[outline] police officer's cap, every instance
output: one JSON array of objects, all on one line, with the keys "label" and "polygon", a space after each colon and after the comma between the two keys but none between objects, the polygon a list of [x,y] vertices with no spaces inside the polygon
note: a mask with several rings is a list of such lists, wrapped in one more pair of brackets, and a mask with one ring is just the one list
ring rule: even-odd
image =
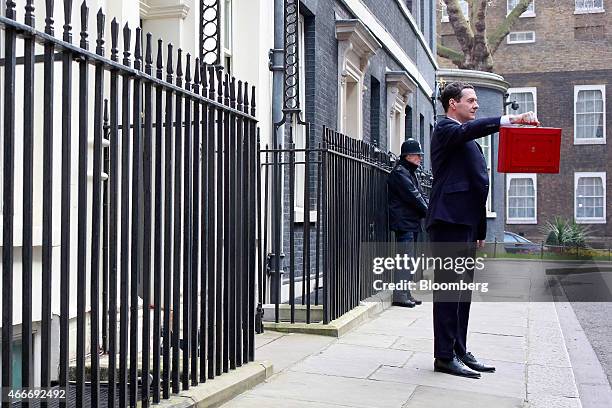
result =
[{"label": "police officer's cap", "polygon": [[421,147],[420,142],[412,138],[409,138],[402,143],[401,148],[401,155],[402,157],[409,154],[418,154],[422,155],[424,154]]}]

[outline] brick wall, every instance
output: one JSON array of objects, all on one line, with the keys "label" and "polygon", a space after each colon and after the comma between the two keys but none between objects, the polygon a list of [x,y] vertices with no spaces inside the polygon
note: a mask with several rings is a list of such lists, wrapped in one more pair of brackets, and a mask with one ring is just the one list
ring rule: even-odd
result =
[{"label": "brick wall", "polygon": [[538,192],[538,206],[537,217],[538,225],[506,225],[507,229],[514,232],[523,232],[527,238],[543,239],[542,227],[556,216],[573,219],[574,215],[574,172],[607,172],[606,224],[590,224],[592,241],[605,243],[612,246],[612,229],[611,220],[612,202],[610,195],[612,184],[612,174],[611,170],[612,150],[609,138],[607,144],[589,145],[574,145],[574,85],[599,84],[606,85],[606,131],[609,137],[612,123],[612,69],[586,71],[507,74],[504,78],[515,87],[537,87],[537,109],[540,120],[547,126],[562,127],[561,163],[560,174],[542,174],[537,176]]},{"label": "brick wall", "polygon": [[[536,225],[505,224],[506,230],[524,234],[527,238],[539,240],[544,238],[543,227],[556,216],[574,219],[574,172],[607,172],[607,192],[611,192],[610,151],[609,145],[574,145],[574,85],[606,84],[606,133],[610,134],[612,115],[610,102],[612,94],[612,22],[612,13],[574,14],[574,1],[534,0],[536,17],[521,17],[510,31],[535,31],[535,43],[508,44],[505,38],[494,56],[494,72],[500,74],[514,87],[537,87],[537,114],[545,126],[561,127],[563,131],[560,175],[538,175],[538,208]],[[606,201],[608,219],[606,224],[589,224],[592,242],[612,246],[612,228],[610,224],[610,193]],[[506,15],[506,1],[492,3],[487,10],[487,26],[489,30],[496,27]],[[442,44],[459,49],[449,23],[441,23],[438,15],[438,30]],[[456,68],[453,64],[446,60],[438,58],[440,66]],[[506,213],[497,216],[506,219]]]},{"label": "brick wall", "polygon": [[[510,31],[535,31],[535,43],[517,44],[507,44],[505,38],[494,56],[494,72],[502,74],[529,72],[550,72],[584,70],[584,66],[587,62],[589,69],[607,69],[612,63],[612,13],[608,12],[593,14],[574,14],[574,1],[534,0],[535,10],[535,17],[521,17]],[[487,8],[487,26],[489,30],[498,26],[506,15],[506,1],[497,1]],[[441,23],[439,14],[437,22],[442,44],[460,50],[454,37],[450,23]],[[439,59],[441,65],[447,67],[456,67],[447,60]]]}]

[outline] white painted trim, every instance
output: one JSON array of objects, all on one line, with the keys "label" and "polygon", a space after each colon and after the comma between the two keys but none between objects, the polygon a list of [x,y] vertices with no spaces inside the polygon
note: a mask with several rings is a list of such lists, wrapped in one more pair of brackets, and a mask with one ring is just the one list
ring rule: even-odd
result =
[{"label": "white painted trim", "polygon": [[[574,133],[574,145],[602,144],[606,144],[607,137],[606,122],[606,96],[605,85],[574,85],[574,128],[573,126]],[[576,138],[576,106],[578,93],[582,90],[597,90],[601,91],[602,95],[603,103],[603,138]]]},{"label": "white painted trim", "polygon": [[[606,224],[606,210],[607,200],[606,193],[607,195],[606,180],[606,172],[575,172],[574,175],[574,219],[576,223],[581,224]],[[603,217],[581,218],[579,219],[577,216],[577,198],[576,194],[578,179],[584,177],[599,177],[602,179],[603,193]]]},{"label": "white painted trim", "polygon": [[[459,4],[461,7],[465,20],[469,22],[470,16],[469,7],[469,3],[465,0],[463,2],[459,0]],[[441,1],[441,18],[440,22],[447,23],[449,22],[449,18],[447,10],[443,15],[442,11],[447,9],[446,3],[442,2]],[[465,4],[466,9],[464,11],[463,6]]]},{"label": "white painted trim", "polygon": [[[537,117],[537,88],[535,87],[518,87],[516,88],[508,88],[507,92],[509,95],[513,94],[514,93],[531,93],[533,97],[534,105],[534,112]],[[506,113],[507,114],[511,113],[509,111],[510,106],[507,106]],[[512,97],[509,96],[508,100]]]},{"label": "white painted trim", "polygon": [[575,10],[574,13],[575,15],[586,14],[596,14],[605,13],[605,9],[601,8],[602,9],[594,9],[588,10],[590,9],[580,10]]},{"label": "white painted trim", "polygon": [[[507,44],[519,44],[534,43],[536,42],[536,38],[535,31],[512,31],[514,32],[509,32],[507,36],[506,35],[506,40]],[[510,37],[511,34],[522,34],[524,33],[533,33],[533,39],[531,40],[511,40]]]},{"label": "white painted trim", "polygon": [[487,72],[471,70],[451,69],[441,69],[437,71],[437,78],[448,83],[456,81],[463,81],[468,82],[474,86],[478,86],[498,90],[505,93],[509,87],[509,83],[505,81],[503,77],[497,74]]},{"label": "white painted trim", "polygon": [[387,123],[387,142],[388,150],[399,156],[402,142],[405,140],[405,121],[406,119],[405,110],[409,95],[416,90],[416,85],[412,79],[403,71],[387,71],[385,78],[387,97],[387,113],[386,117]]},{"label": "white painted trim", "polygon": [[[397,42],[378,20],[372,12],[359,0],[341,0],[356,17],[360,19],[363,23],[377,38],[385,49],[391,54],[418,84],[425,94],[429,96],[433,96],[433,89],[427,82],[416,65],[405,52]],[[437,64],[433,65],[437,68]]]},{"label": "white painted trim", "polygon": [[[527,10],[518,17],[520,18],[534,17],[536,16],[535,9],[535,0],[533,0],[530,5],[533,5],[533,10]],[[506,16],[508,16],[510,14],[512,10],[510,9],[509,8],[508,0],[507,1],[507,12]]]},{"label": "white painted trim", "polygon": [[[506,176],[506,192],[505,196],[506,212],[506,224],[512,225],[515,224],[537,224],[537,213],[538,209],[537,190],[537,174],[533,173],[507,173]],[[510,182],[514,179],[531,179],[533,183],[534,187],[534,217],[510,218],[509,213],[509,196]]]},{"label": "white painted trim", "polygon": [[577,8],[577,5],[575,0],[574,14],[590,14],[603,13],[605,12],[604,5],[604,1],[602,0],[602,6],[599,8]]},{"label": "white painted trim", "polygon": [[140,12],[140,17],[144,20],[175,18],[185,19],[190,9],[189,5],[183,3],[179,3],[171,5],[151,5],[145,0],[139,0]]}]

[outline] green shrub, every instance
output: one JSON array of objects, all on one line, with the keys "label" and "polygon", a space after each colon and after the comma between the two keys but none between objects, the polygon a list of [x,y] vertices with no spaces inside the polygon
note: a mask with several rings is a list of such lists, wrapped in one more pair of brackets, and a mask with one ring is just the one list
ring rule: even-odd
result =
[{"label": "green shrub", "polygon": [[554,245],[570,247],[585,248],[587,247],[586,241],[589,230],[583,225],[577,224],[573,221],[566,220],[556,216],[552,222],[547,222],[545,227],[546,241],[546,245]]}]

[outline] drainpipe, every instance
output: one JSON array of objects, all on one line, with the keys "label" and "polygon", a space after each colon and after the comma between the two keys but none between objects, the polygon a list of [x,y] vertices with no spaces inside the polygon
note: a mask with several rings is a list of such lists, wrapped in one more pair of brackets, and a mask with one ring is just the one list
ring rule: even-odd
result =
[{"label": "drainpipe", "polygon": [[[283,117],[283,80],[284,66],[283,62],[284,40],[284,0],[274,0],[274,47],[270,52],[270,69],[273,73],[272,115],[272,123],[279,123]],[[272,146],[277,149],[282,141],[278,141],[277,132],[274,132],[272,136]]]},{"label": "drainpipe", "polygon": [[[284,14],[285,0],[274,0],[274,48],[269,52],[270,69],[273,73],[272,112],[272,149],[279,149],[283,143],[283,138],[278,136],[283,134],[284,127],[278,128],[276,124],[281,122],[283,118],[284,70]],[[273,155],[272,188],[271,224],[272,232],[272,252],[268,257],[270,276],[270,301],[275,304],[275,316],[277,321],[279,315],[278,305],[280,301],[282,260],[281,262],[282,242],[282,224],[283,220],[281,174],[280,163],[282,156],[274,151]]]}]

